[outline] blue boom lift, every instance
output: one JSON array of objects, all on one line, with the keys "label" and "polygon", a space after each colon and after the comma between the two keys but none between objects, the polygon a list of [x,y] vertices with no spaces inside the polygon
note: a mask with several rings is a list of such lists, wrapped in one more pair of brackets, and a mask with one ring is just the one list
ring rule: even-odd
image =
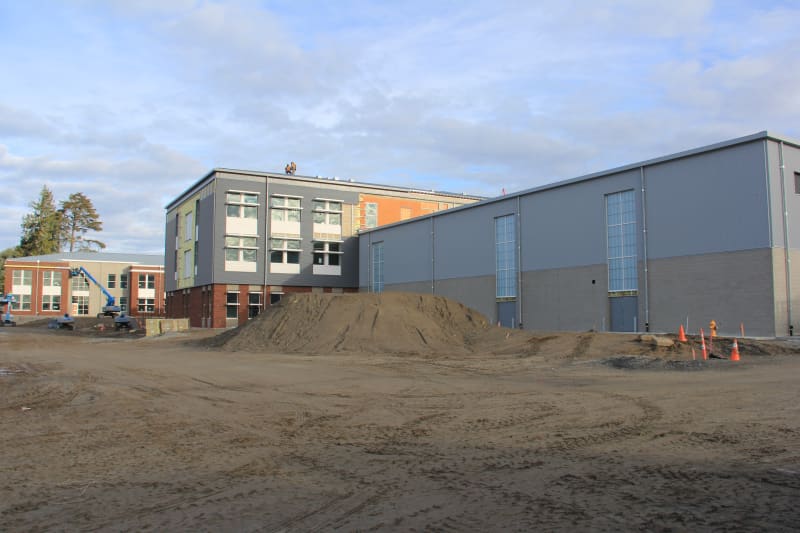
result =
[{"label": "blue boom lift", "polygon": [[70,277],[80,276],[82,274],[100,288],[101,292],[107,297],[106,305],[102,307],[102,312],[97,314],[97,318],[100,318],[104,316],[115,317],[121,312],[121,307],[116,305],[115,297],[109,293],[107,289],[96,280],[83,266],[70,270]]},{"label": "blue boom lift", "polygon": [[16,326],[16,322],[13,321],[13,317],[10,312],[12,303],[16,301],[15,295],[11,294],[7,294],[0,297],[0,306],[6,305],[5,313],[3,313],[3,317],[2,321],[0,325],[5,326]]}]

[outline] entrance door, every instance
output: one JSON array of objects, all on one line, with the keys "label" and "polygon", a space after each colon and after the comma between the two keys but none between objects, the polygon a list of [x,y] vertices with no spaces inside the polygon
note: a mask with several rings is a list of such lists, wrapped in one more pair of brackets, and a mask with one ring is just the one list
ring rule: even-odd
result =
[{"label": "entrance door", "polygon": [[611,331],[622,332],[636,332],[638,325],[637,313],[638,311],[638,296],[624,296],[618,297],[610,298]]},{"label": "entrance door", "polygon": [[508,328],[513,328],[517,327],[517,323],[516,310],[517,306],[515,301],[497,302],[498,314],[498,320],[501,326]]}]

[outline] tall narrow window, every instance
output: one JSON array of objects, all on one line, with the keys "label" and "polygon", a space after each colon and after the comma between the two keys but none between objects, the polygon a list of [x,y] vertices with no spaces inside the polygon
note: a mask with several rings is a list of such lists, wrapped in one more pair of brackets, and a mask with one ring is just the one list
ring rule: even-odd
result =
[{"label": "tall narrow window", "polygon": [[378,224],[378,204],[369,202],[370,203],[365,203],[365,228],[375,228]]},{"label": "tall narrow window", "polygon": [[516,240],[515,214],[495,218],[495,240],[496,262],[496,298],[511,298],[516,297],[517,281]]},{"label": "tall narrow window", "polygon": [[607,237],[608,287],[609,292],[637,291],[638,287],[637,262],[637,235],[634,191],[630,190],[612,194],[606,196]]},{"label": "tall narrow window", "polygon": [[384,242],[372,243],[372,255],[371,259],[372,265],[372,281],[371,288],[372,292],[378,293],[383,292],[384,286]]},{"label": "tall narrow window", "polygon": [[239,306],[239,292],[226,292],[226,318],[238,318]]}]

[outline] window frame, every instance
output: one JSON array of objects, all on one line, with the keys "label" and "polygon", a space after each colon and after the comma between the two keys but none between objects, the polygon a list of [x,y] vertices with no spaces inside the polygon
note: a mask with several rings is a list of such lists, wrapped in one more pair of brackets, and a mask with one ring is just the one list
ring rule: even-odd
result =
[{"label": "window frame", "polygon": [[512,299],[517,297],[517,279],[518,275],[517,254],[517,217],[515,213],[494,217],[495,233],[495,257],[496,299]]},{"label": "window frame", "polygon": [[[225,195],[225,213],[227,218],[235,218],[258,219],[258,209],[260,205],[259,200],[259,193],[246,191],[226,191]],[[254,199],[254,202],[248,201],[248,199]],[[231,213],[235,210],[235,214]]]},{"label": "window frame", "polygon": [[629,189],[605,195],[606,248],[608,279],[608,294],[628,294],[638,292],[638,226],[635,189]]}]

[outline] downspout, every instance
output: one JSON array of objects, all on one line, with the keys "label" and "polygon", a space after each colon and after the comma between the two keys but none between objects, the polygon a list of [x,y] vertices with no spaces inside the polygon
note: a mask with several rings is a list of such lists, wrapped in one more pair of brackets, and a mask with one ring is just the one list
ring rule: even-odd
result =
[{"label": "downspout", "polygon": [[644,292],[645,331],[650,332],[649,315],[649,288],[648,283],[649,273],[648,264],[647,227],[646,204],[646,187],[644,167],[640,167],[642,208],[642,225],[643,247],[643,260],[644,274],[643,278]]},{"label": "downspout", "polygon": [[435,294],[435,215],[432,214],[431,217],[431,294]]},{"label": "downspout", "polygon": [[521,251],[522,233],[521,202],[520,195],[517,195],[517,244],[517,264],[518,278],[517,283],[518,319],[518,324],[520,327],[524,324],[523,319],[523,301],[522,278],[522,268]]},{"label": "downspout", "polygon": [[787,319],[789,336],[793,336],[792,311],[791,288],[791,263],[789,243],[789,231],[788,212],[786,199],[785,166],[783,155],[783,141],[779,141],[779,165],[781,185],[781,196],[783,215],[784,250],[785,260],[785,273],[787,304]]}]

